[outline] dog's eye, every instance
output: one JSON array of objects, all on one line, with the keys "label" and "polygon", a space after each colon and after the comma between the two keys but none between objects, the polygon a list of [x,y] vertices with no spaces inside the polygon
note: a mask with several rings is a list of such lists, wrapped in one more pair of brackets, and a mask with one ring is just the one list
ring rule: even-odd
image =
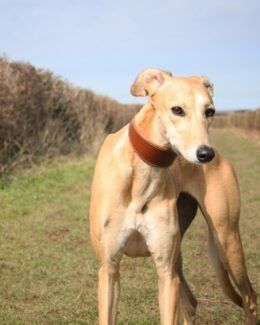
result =
[{"label": "dog's eye", "polygon": [[205,115],[206,117],[210,117],[214,116],[215,112],[215,110],[211,108],[209,108],[205,110]]},{"label": "dog's eye", "polygon": [[185,115],[184,111],[181,107],[175,106],[177,107],[172,107],[171,109],[172,113],[178,116],[183,116]]}]

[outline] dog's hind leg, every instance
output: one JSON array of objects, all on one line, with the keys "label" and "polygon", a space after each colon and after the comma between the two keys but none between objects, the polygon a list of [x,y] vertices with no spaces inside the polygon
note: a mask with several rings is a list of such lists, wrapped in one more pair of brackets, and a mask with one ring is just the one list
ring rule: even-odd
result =
[{"label": "dog's hind leg", "polygon": [[[213,258],[213,264],[216,270],[219,281],[225,294],[235,303],[239,306],[244,308],[246,324],[251,325],[256,324],[256,295],[249,280],[246,269],[243,250],[239,230],[237,229],[228,229],[224,229],[214,224],[210,226],[209,234],[211,259]],[[239,293],[238,295],[231,282],[230,279],[231,277]],[[214,214],[210,214],[210,216],[215,218]],[[205,216],[209,219],[209,214]]]},{"label": "dog's hind leg", "polygon": [[[212,254],[214,258],[214,262],[220,282],[224,291],[235,303],[244,307],[246,323],[252,325],[256,323],[256,296],[249,280],[247,273],[241,239],[239,229],[240,205],[240,198],[238,184],[233,169],[227,161],[222,160],[218,165],[204,169],[204,176],[192,186],[197,187],[195,191],[202,211],[207,221],[210,231],[209,237],[211,246]],[[240,295],[240,297],[233,287],[230,278],[232,279]]]},{"label": "dog's hind leg", "polygon": [[[195,317],[196,313],[197,301],[192,292],[183,274],[182,259],[181,253],[180,253],[177,260],[176,266],[176,270],[179,276],[180,280],[180,290],[181,304],[183,312],[184,322],[185,325],[190,325],[195,324]],[[179,218],[179,223],[181,238],[182,239],[186,231],[195,217],[197,211],[198,205],[196,201],[193,197],[186,193],[180,193],[177,203],[177,207]]]},{"label": "dog's hind leg", "polygon": [[[224,292],[233,302],[239,306],[244,308],[246,323],[252,325],[256,324],[256,295],[249,280],[246,269],[243,250],[239,230],[237,229],[223,229],[221,225],[220,229],[218,225],[210,224],[209,239],[211,259],[213,260],[213,264],[216,270],[217,276]],[[232,284],[230,279],[231,277],[239,293],[237,293]],[[210,214],[211,218],[215,218],[216,215]],[[204,213],[208,219],[209,218],[209,214]]]},{"label": "dog's hind leg", "polygon": [[222,288],[224,292],[230,299],[232,301],[237,305],[240,307],[243,307],[243,304],[242,299],[234,289],[229,277],[228,271],[224,268],[224,266],[219,257],[217,248],[215,243],[214,240],[212,232],[209,227],[208,234],[208,239],[209,257],[216,272],[217,277]]}]

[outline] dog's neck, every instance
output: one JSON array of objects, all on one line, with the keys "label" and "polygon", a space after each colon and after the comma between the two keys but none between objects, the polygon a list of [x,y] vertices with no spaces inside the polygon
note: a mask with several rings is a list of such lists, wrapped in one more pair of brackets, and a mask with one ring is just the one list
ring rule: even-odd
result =
[{"label": "dog's neck", "polygon": [[[163,190],[165,182],[168,178],[168,168],[155,168],[141,160],[141,159],[136,160],[133,166],[133,170],[132,187],[132,203],[133,207],[136,212],[140,212],[143,206],[151,200],[159,191]],[[135,124],[138,131],[143,136],[147,139],[152,142],[157,146],[166,147],[168,144],[166,140],[163,135],[163,129],[160,121],[152,105],[148,103],[141,110],[135,117]],[[129,143],[130,147],[132,145]]]},{"label": "dog's neck", "polygon": [[135,117],[135,125],[137,129],[140,134],[151,142],[158,146],[166,148],[169,148],[169,143],[164,134],[165,133],[161,122],[159,117],[156,113],[154,108],[151,103],[147,103],[138,113]]}]

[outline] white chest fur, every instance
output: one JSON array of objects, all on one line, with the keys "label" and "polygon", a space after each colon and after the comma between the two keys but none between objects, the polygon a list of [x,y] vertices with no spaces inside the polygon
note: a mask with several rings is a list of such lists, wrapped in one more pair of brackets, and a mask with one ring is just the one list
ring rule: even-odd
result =
[{"label": "white chest fur", "polygon": [[[158,224],[165,223],[165,228],[167,227],[167,222],[164,221],[172,219],[173,209],[169,208],[169,204],[164,198],[166,182],[170,182],[168,178],[170,177],[168,170],[147,166],[144,162],[139,162],[138,171],[138,177],[135,177],[133,181],[132,192],[132,199],[128,207],[125,212],[124,219],[118,235],[118,243],[123,250],[127,245],[129,248],[129,240],[138,232],[139,242],[138,240],[139,245],[144,245],[144,242],[148,246],[157,231]],[[134,245],[138,251],[143,251],[143,247],[137,247],[137,243],[135,241]]]}]

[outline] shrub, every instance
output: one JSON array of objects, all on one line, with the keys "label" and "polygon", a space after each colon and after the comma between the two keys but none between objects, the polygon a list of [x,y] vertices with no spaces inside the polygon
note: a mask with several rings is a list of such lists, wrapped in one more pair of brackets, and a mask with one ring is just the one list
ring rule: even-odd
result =
[{"label": "shrub", "polygon": [[20,164],[31,164],[36,157],[51,157],[57,155],[65,155],[71,153],[96,152],[106,134],[118,130],[122,125],[126,124],[139,108],[139,105],[123,105],[107,97],[98,95],[89,90],[76,87],[56,76],[50,71],[38,69],[29,64],[8,61],[6,58],[0,58],[0,173],[2,174]]}]

